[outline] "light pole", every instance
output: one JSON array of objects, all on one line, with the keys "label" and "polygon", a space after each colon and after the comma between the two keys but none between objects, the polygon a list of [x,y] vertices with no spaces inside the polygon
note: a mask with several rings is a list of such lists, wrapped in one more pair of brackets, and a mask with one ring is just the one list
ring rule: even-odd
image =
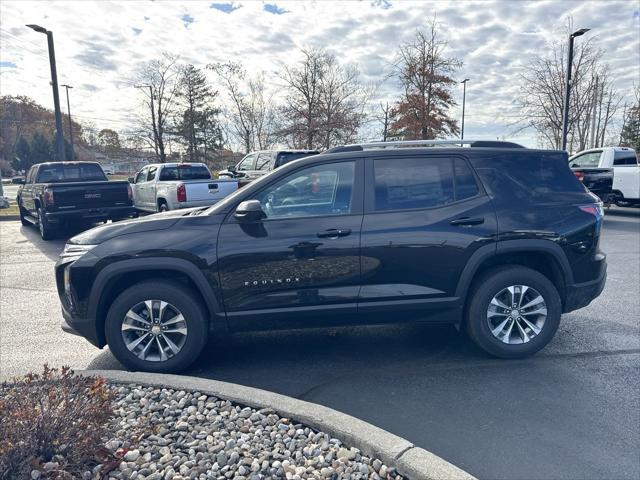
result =
[{"label": "light pole", "polygon": [[57,160],[61,161],[65,159],[64,140],[62,126],[62,117],[60,109],[59,94],[58,90],[57,75],[55,56],[53,36],[52,32],[47,30],[43,27],[32,24],[25,25],[37,32],[47,35],[49,59],[51,74],[51,83],[53,91],[55,120],[56,126],[56,152]]},{"label": "light pole", "polygon": [[567,67],[565,89],[565,96],[563,110],[563,120],[562,143],[562,150],[566,150],[567,143],[569,108],[571,81],[573,58],[574,39],[577,37],[582,35],[591,29],[582,28],[569,35],[569,45]]},{"label": "light pole", "polygon": [[463,99],[462,112],[461,133],[461,139],[464,139],[464,131],[465,117],[466,95],[466,83],[471,79],[467,78],[461,82],[463,85]]},{"label": "light pole", "polygon": [[70,110],[69,93],[69,89],[73,88],[72,86],[65,84],[60,85],[66,88],[66,95],[68,110],[69,132],[70,137],[71,155],[71,160],[75,159],[74,147],[73,136],[73,128]]}]

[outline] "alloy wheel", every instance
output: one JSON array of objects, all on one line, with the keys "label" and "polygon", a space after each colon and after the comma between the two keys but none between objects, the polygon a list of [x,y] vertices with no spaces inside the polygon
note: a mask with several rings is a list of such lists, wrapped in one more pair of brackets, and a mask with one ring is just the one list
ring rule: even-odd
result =
[{"label": "alloy wheel", "polygon": [[498,292],[491,300],[487,309],[487,317],[488,326],[495,338],[506,344],[525,344],[541,333],[547,317],[547,307],[543,296],[534,288],[524,285],[512,285]]},{"label": "alloy wheel", "polygon": [[127,349],[142,360],[153,362],[161,362],[166,361],[178,354],[182,350],[187,338],[187,323],[182,313],[173,305],[161,300],[154,299],[141,302],[129,309],[122,322],[122,337]]}]

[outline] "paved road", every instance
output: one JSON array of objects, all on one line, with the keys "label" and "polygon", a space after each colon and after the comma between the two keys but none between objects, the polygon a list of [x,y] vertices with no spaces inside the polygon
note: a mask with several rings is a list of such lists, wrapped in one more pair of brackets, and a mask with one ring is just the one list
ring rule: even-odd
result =
[{"label": "paved road", "polygon": [[[490,359],[452,329],[417,326],[355,328],[341,329],[334,336],[323,330],[249,334],[214,340],[191,374],[258,387],[326,405],[361,418],[404,437],[484,479],[602,479],[639,479],[640,471],[640,211],[614,209],[606,216],[602,246],[609,256],[609,279],[603,295],[587,308],[565,316],[554,341],[540,354],[527,360],[505,361]],[[107,350],[100,352],[79,338],[63,334],[57,327],[60,319],[52,273],[53,264],[64,242],[40,242],[35,229],[19,227],[18,222],[0,222],[0,375],[6,376],[34,369],[47,360],[53,365],[68,364],[76,368],[121,368]]]}]

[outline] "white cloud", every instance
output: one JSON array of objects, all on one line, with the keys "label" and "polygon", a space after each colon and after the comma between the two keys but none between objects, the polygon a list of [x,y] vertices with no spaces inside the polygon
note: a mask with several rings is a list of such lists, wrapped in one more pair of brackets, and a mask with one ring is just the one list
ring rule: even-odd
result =
[{"label": "white cloud", "polygon": [[[79,120],[91,120],[99,126],[121,129],[130,126],[140,108],[141,94],[132,87],[130,79],[137,65],[166,51],[180,54],[182,59],[202,67],[213,61],[242,60],[249,71],[266,70],[277,88],[275,77],[282,63],[296,60],[300,46],[326,47],[343,62],[359,66],[366,81],[374,83],[383,79],[398,44],[407,39],[435,13],[443,25],[442,33],[448,38],[450,52],[465,61],[459,79],[469,77],[465,136],[488,138],[509,136],[516,111],[512,103],[518,94],[518,75],[536,54],[543,54],[549,41],[564,38],[567,16],[572,16],[575,26],[591,27],[594,43],[607,51],[605,61],[610,64],[613,77],[622,93],[630,94],[633,82],[638,82],[640,10],[634,1],[454,1],[409,2],[399,1],[320,2],[252,1],[78,1],[58,2],[4,0],[1,15],[0,90],[2,94],[24,94],[47,106],[52,104],[45,37],[25,27],[29,23],[41,24],[54,32],[59,81],[76,86],[72,92],[72,112]],[[393,98],[393,82],[386,82],[378,96]],[[530,132],[518,140],[533,147],[535,140]],[[459,106],[452,113],[459,117]]]}]

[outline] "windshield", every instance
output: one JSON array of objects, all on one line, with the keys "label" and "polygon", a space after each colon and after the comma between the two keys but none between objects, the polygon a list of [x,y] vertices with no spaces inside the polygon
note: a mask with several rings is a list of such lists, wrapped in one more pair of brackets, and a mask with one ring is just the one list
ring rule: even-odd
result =
[{"label": "windshield", "polygon": [[100,165],[91,163],[78,163],[76,164],[54,164],[42,166],[38,172],[36,183],[55,183],[72,182],[95,181],[108,181]]},{"label": "windshield", "polygon": [[187,180],[207,180],[212,178],[208,168],[203,165],[182,165],[175,167],[163,167],[160,177],[160,181]]}]

